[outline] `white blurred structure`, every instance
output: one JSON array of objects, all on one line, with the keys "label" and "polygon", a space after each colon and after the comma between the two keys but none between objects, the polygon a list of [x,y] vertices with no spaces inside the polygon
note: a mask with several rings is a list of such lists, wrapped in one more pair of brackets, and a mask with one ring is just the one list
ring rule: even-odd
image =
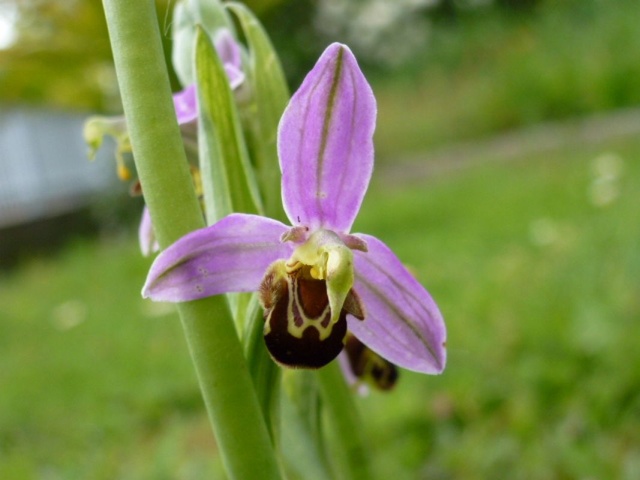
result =
[{"label": "white blurred structure", "polygon": [[417,51],[427,48],[431,26],[429,20],[422,12],[435,6],[439,0],[363,0],[355,2],[351,0],[326,0],[318,3],[314,21],[316,28],[329,38],[340,39],[356,49],[359,55],[370,61],[396,66],[410,60]]},{"label": "white blurred structure", "polygon": [[8,48],[12,46],[16,40],[16,34],[15,23],[17,19],[18,11],[17,6],[10,2],[0,3],[0,50]]},{"label": "white blurred structure", "polygon": [[86,115],[21,108],[0,108],[0,228],[26,223],[71,212],[85,206],[98,194],[111,188],[116,181],[113,160],[113,148],[102,148],[94,162],[87,159],[87,149],[81,132]]}]

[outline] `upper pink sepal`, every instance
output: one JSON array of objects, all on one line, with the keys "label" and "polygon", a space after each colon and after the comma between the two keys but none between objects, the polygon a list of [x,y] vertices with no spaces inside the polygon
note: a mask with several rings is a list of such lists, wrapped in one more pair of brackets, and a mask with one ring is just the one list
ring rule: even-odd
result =
[{"label": "upper pink sepal", "polygon": [[293,225],[305,225],[315,229],[320,227],[343,233],[348,233],[357,214],[366,191],[372,173],[374,156],[373,139],[376,116],[376,103],[372,91],[349,48],[343,44],[334,43],[327,48],[291,100],[284,113],[279,126],[278,137],[278,148],[282,173],[282,191],[284,208]]}]

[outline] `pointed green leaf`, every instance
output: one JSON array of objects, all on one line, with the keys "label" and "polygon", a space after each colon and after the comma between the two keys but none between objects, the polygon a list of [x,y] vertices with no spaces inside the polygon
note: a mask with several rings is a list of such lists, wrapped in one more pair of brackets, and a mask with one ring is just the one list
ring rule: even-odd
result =
[{"label": "pointed green leaf", "polygon": [[250,162],[233,94],[226,73],[214,47],[203,29],[197,28],[195,58],[199,113],[198,136],[203,191],[205,199],[205,209],[209,225],[232,212],[255,213],[262,214],[262,210],[253,169]]},{"label": "pointed green leaf", "polygon": [[255,107],[250,112],[250,117],[245,117],[245,126],[250,131],[249,140],[252,157],[256,166],[260,189],[267,214],[275,219],[286,220],[282,206],[280,190],[280,171],[276,145],[278,125],[290,96],[285,77],[278,57],[265,30],[250,10],[240,3],[230,2],[226,7],[236,16],[246,39],[249,51],[249,64],[247,74],[253,89]]}]

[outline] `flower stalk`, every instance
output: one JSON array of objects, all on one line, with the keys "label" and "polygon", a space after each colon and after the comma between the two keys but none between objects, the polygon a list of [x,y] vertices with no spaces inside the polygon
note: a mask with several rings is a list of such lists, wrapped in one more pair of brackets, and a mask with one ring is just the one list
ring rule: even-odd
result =
[{"label": "flower stalk", "polygon": [[368,480],[372,478],[372,472],[363,428],[359,412],[353,398],[353,392],[348,386],[337,362],[333,363],[317,371],[319,387],[324,406],[327,412],[330,424],[333,430],[332,444],[336,447],[332,450],[341,456],[337,473],[339,478],[351,480]]},{"label": "flower stalk", "polygon": [[[189,232],[204,226],[201,210],[195,194],[175,114],[153,1],[103,0],[128,128],[139,177],[160,246],[165,247]],[[218,296],[179,304],[178,309],[205,402],[228,475],[234,479],[260,478],[277,480],[280,476],[273,448],[252,384],[225,298]]]}]

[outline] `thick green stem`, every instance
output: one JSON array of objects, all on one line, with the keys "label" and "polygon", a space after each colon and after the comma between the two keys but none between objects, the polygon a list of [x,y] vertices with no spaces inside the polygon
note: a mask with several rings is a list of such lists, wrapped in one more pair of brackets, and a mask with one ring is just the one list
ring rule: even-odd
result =
[{"label": "thick green stem", "polygon": [[[190,231],[204,226],[203,217],[194,190],[171,98],[171,92],[162,49],[153,0],[103,0],[124,108],[138,173],[160,245],[164,247]],[[178,308],[209,415],[228,474],[232,479],[276,479],[280,477],[273,447],[263,419],[226,301],[222,296],[181,304]]]},{"label": "thick green stem", "polygon": [[338,472],[339,478],[351,480],[370,480],[372,476],[364,434],[359,413],[354,402],[353,393],[346,383],[337,361],[330,364],[318,370],[318,378],[324,407],[327,411],[330,424],[334,431],[332,441],[337,443],[332,450],[342,456],[342,469]]}]

